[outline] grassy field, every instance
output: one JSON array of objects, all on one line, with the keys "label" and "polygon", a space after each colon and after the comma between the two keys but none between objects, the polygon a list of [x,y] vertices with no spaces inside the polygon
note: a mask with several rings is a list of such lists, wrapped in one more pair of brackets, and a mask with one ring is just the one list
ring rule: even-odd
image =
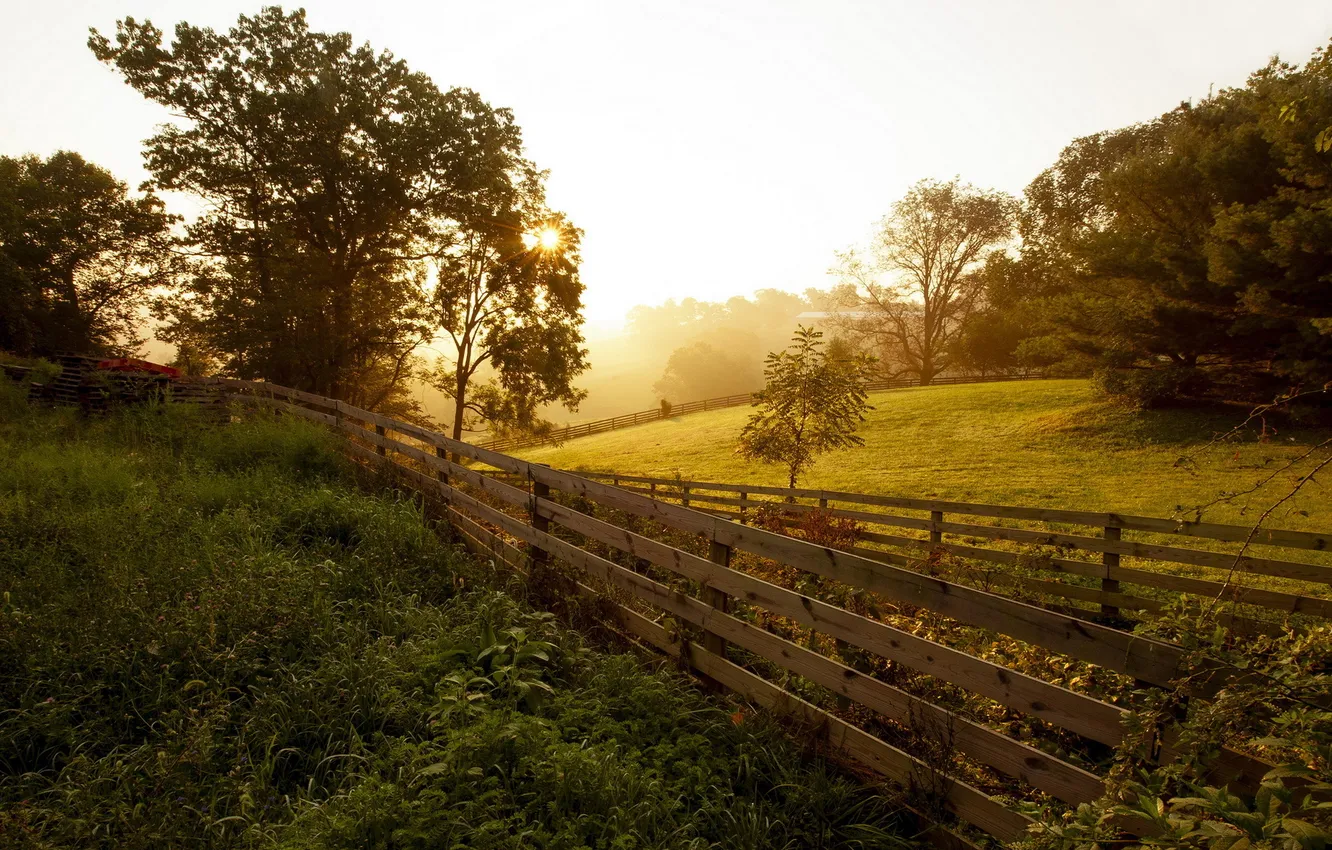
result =
[{"label": "grassy field", "polygon": [[[801,482],[801,486],[921,498],[1166,515],[1248,487],[1329,434],[1324,430],[1284,426],[1272,441],[1260,444],[1254,436],[1201,453],[1191,469],[1175,463],[1245,419],[1246,408],[1133,412],[1097,398],[1085,380],[1053,380],[908,389],[872,394],[874,409],[860,431],[866,446],[823,457]],[[540,447],[517,452],[528,459],[566,469],[682,477],[695,480],[785,485],[782,470],[745,461],[734,453],[738,433],[751,409],[734,408],[687,416],[571,441],[562,447]],[[1274,516],[1269,525],[1300,529],[1332,529],[1332,497],[1316,482]],[[1240,522],[1288,492],[1294,476],[1286,473],[1252,495],[1208,509],[1206,518],[1219,522]]]},{"label": "grassy field", "polygon": [[0,391],[0,842],[16,850],[219,847],[311,848],[770,848],[895,846],[899,814],[888,798],[806,757],[771,723],[701,694],[676,671],[647,671],[638,657],[596,648],[517,597],[506,580],[441,540],[411,503],[354,489],[329,434],[299,422],[203,427],[168,407],[88,422],[68,411],[36,412]]}]

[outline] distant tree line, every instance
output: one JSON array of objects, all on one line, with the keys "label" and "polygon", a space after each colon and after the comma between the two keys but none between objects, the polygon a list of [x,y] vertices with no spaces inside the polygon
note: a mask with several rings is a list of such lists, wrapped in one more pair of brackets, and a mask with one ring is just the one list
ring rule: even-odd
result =
[{"label": "distant tree line", "polygon": [[[240,19],[226,34],[179,23],[169,47],[153,24],[125,18],[112,38],[93,31],[88,46],[135,89],[177,117],[145,142],[145,161],[152,178],[140,195],[73,153],[0,160],[0,346],[22,354],[47,355],[60,351],[119,352],[135,346],[150,312],[160,322],[156,334],[178,348],[177,364],[191,371],[269,380],[369,407],[420,417],[411,382],[430,380],[454,400],[454,436],[480,418],[493,430],[533,428],[540,406],[556,402],[575,407],[582,395],[572,382],[585,367],[578,229],[545,202],[543,173],[524,157],[520,131],[509,110],[493,108],[469,89],[443,90],[391,54],[355,44],[349,34],[310,31],[304,13],[273,8]],[[155,192],[185,192],[202,202],[203,213],[189,223],[167,214]],[[419,354],[428,345],[444,348],[445,361],[429,373]]]},{"label": "distant tree line", "polygon": [[774,289],[760,289],[751,297],[735,296],[721,303],[694,299],[668,300],[659,306],[637,306],[628,313],[627,332],[639,346],[670,353],[661,377],[653,386],[660,399],[683,402],[756,391],[764,384],[765,357],[772,351],[786,347],[800,314],[833,309],[830,293],[812,288],[801,295]]},{"label": "distant tree line", "polygon": [[1206,394],[1235,398],[1269,397],[1292,386],[1317,386],[1332,380],[1332,106],[1332,55],[1321,49],[1302,68],[1275,60],[1252,75],[1246,85],[1185,104],[1151,121],[1074,140],[1017,200],[955,181],[918,183],[891,211],[868,250],[848,252],[839,262],[842,323],[860,342],[875,349],[886,369],[928,380],[945,370],[985,372],[1037,368],[1055,373],[1093,374],[1104,389],[1144,404]]}]

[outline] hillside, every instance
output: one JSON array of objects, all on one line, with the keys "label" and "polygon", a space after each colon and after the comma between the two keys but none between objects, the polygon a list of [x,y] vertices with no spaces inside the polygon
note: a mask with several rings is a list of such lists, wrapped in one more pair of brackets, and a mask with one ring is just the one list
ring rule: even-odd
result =
[{"label": "hillside", "polygon": [[309,424],[262,422],[203,428],[179,408],[136,410],[104,420],[80,420],[73,411],[31,411],[0,382],[0,693],[0,847],[50,850],[91,847],[477,848],[895,846],[896,803],[804,756],[773,723],[703,695],[679,672],[647,670],[638,656],[592,646],[507,590],[507,579],[448,544],[426,526],[413,502],[358,491],[331,435]]},{"label": "hillside", "polygon": [[[1216,434],[1230,429],[1245,419],[1246,408],[1133,412],[1097,398],[1088,383],[1079,379],[904,389],[872,394],[874,408],[860,432],[866,446],[822,458],[800,485],[817,488],[976,502],[1051,506],[1167,515],[1178,508],[1207,503],[1225,491],[1243,490],[1329,435],[1325,430],[1282,426],[1275,440],[1261,445],[1252,433],[1242,441],[1203,451],[1192,470],[1175,464],[1183,456],[1200,449]],[[734,408],[686,416],[572,441],[561,447],[540,447],[517,452],[528,459],[567,469],[681,477],[694,480],[785,485],[782,471],[743,460],[734,454],[736,438],[751,409]],[[1271,523],[1291,528],[1332,528],[1332,501],[1317,484],[1287,504]],[[1242,522],[1249,509],[1267,505],[1288,491],[1292,478],[1282,474],[1256,493],[1207,511],[1212,520]]]}]

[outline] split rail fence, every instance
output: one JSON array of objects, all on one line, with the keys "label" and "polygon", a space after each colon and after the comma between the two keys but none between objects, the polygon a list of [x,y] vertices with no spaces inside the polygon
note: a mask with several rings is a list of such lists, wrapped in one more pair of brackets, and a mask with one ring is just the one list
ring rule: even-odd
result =
[{"label": "split rail fence", "polygon": [[[755,393],[743,393],[672,405],[668,412],[662,408],[651,409],[583,423],[569,424],[547,435],[495,440],[481,443],[482,447],[497,451],[507,451],[588,436],[684,415],[754,404]],[[1000,376],[934,378],[930,386],[1016,381],[1041,379],[1042,375]],[[871,392],[920,386],[920,381],[912,379],[895,379],[866,382],[865,389]]]},{"label": "split rail fence", "polygon": [[[1274,529],[1112,513],[917,499],[850,492],[697,481],[606,473],[579,472],[583,476],[743,522],[759,510],[778,511],[788,522],[817,509],[861,525],[858,540],[888,549],[854,546],[848,551],[898,566],[954,573],[975,583],[1023,590],[1036,596],[1061,598],[1099,606],[1100,615],[1115,617],[1131,612],[1157,613],[1178,593],[1215,601],[1234,630],[1272,631],[1281,625],[1264,612],[1332,619],[1332,566],[1297,558],[1332,551],[1332,534]],[[1298,593],[1251,586],[1254,576],[1276,579]],[[1133,595],[1125,585],[1167,592],[1153,596]],[[1203,540],[1213,548],[1201,549],[1172,545],[1181,539],[1185,542]],[[952,563],[929,557],[936,552],[956,556]],[[985,570],[967,562],[1002,565],[1001,569]],[[1067,557],[1074,553],[1099,557],[1097,561]],[[1053,578],[1081,577],[1082,585]],[[1193,575],[1162,571],[1182,568]]]},{"label": "split rail fence", "polygon": [[[930,799],[928,817],[945,812],[1005,842],[1023,838],[1032,819],[958,776],[955,762],[914,756],[907,741],[944,740],[977,776],[992,776],[991,787],[1027,787],[1026,797],[1046,795],[1074,807],[1103,794],[1103,778],[1087,764],[1057,757],[971,717],[959,714],[734,615],[733,599],[770,613],[1081,737],[1106,752],[1124,742],[1126,709],[731,568],[732,552],[744,552],[905,605],[922,609],[1150,684],[1169,687],[1186,661],[1178,646],[930,575],[859,552],[838,551],[696,509],[690,490],[682,494],[690,504],[676,504],[591,476],[561,471],[451,439],[430,430],[304,392],[263,384],[219,380],[236,403],[311,419],[344,434],[350,456],[447,505],[448,519],[469,547],[522,570],[553,558],[577,573],[579,591],[595,597],[620,631],[679,659],[702,676],[758,704],[799,719],[816,739],[865,767]],[[821,686],[846,704],[857,703],[872,713],[868,724],[849,721],[850,712],[823,710],[739,662],[752,656]],[[1227,749],[1215,780],[1250,792],[1271,765]],[[707,546],[707,557],[649,536],[646,527],[668,530]],[[1106,527],[1131,528],[1151,523],[1144,518],[1105,516]],[[947,847],[967,845],[956,833],[937,827],[930,836]],[[1313,546],[1315,536],[1270,532],[1282,542]],[[1241,672],[1217,668],[1209,673],[1214,686]],[[1153,744],[1164,759],[1173,756],[1168,734]],[[602,554],[612,549],[638,567],[630,568]],[[890,730],[901,747],[864,726]],[[937,517],[930,528],[948,530]]]}]

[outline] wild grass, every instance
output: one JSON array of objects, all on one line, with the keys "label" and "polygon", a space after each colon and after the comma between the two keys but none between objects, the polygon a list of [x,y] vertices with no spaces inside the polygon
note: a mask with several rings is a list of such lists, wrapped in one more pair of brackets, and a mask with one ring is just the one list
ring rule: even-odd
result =
[{"label": "wild grass", "polygon": [[646,670],[636,657],[597,649],[503,590],[505,580],[441,540],[411,501],[356,491],[328,434],[302,423],[258,421],[218,429],[193,420],[185,408],[144,408],[89,422],[68,411],[32,411],[7,388],[0,396],[0,690],[0,846],[22,848],[289,847],[293,848],[868,847],[895,844],[901,824],[887,797],[806,756],[763,718],[734,719],[731,708],[701,694],[678,673]]}]

